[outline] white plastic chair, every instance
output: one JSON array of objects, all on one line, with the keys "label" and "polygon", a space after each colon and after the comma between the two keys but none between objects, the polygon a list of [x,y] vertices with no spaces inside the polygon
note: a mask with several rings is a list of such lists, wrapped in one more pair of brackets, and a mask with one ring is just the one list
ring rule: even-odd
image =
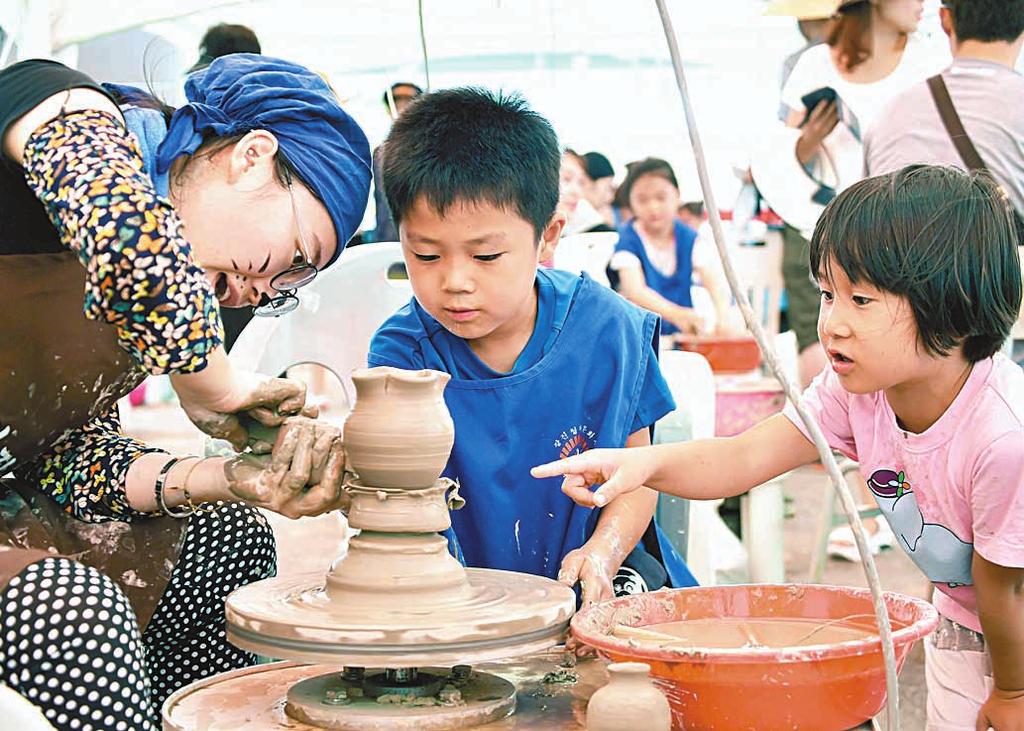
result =
[{"label": "white plastic chair", "polygon": [[[717,584],[719,570],[726,566],[744,563],[746,556],[742,546],[721,519],[716,510],[722,500],[696,501],[664,495],[659,497],[658,519],[662,529],[673,543],[685,542],[687,566],[701,585]],[[703,356],[691,352],[667,350],[660,353],[661,369],[678,408],[658,422],[655,431],[655,443],[666,443],[714,437],[715,421],[715,380],[709,364]]]},{"label": "white plastic chair", "polygon": [[591,278],[605,286],[610,286],[606,273],[606,269],[618,239],[618,233],[613,231],[575,234],[560,239],[554,253],[553,262],[554,268],[579,273],[586,272]]},{"label": "white plastic chair", "polygon": [[370,340],[379,326],[410,299],[412,292],[408,279],[391,279],[388,273],[404,266],[400,243],[382,242],[346,249],[332,267],[319,274],[313,283],[297,292],[301,303],[296,310],[278,318],[253,318],[240,335],[231,351],[230,360],[243,369],[277,376],[297,364],[316,363],[328,368],[342,381],[350,405],[356,396],[349,376],[354,369],[365,366]]}]

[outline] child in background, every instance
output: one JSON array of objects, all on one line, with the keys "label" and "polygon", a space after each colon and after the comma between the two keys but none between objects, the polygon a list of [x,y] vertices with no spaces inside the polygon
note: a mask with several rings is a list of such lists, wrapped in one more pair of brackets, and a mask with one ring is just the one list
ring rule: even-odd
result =
[{"label": "child in background", "polygon": [[[822,291],[818,328],[831,364],[809,387],[804,398],[833,448],[856,461],[899,544],[935,585],[934,602],[942,617],[938,631],[925,642],[929,729],[1022,729],[1024,721],[1024,372],[998,352],[1020,310],[1021,276],[1012,211],[989,177],[936,166],[916,166],[853,185],[825,209],[811,240],[811,265]],[[533,470],[536,476],[566,475],[562,489],[583,505],[600,505],[641,485],[699,500],[737,495],[819,457],[792,405],[738,437],[626,451],[598,451]],[[605,483],[593,494],[585,486]]]},{"label": "child in background", "polygon": [[704,319],[694,309],[691,293],[695,274],[711,296],[715,312],[716,328],[724,332],[728,318],[728,298],[720,271],[707,244],[698,239],[697,232],[677,219],[680,202],[678,183],[670,165],[664,160],[648,158],[632,164],[623,185],[634,219],[620,228],[620,238],[609,266],[617,275],[619,292],[630,301],[662,316],[662,334],[684,333],[693,334],[705,332]]},{"label": "child in background", "polygon": [[611,232],[615,230],[606,224],[600,213],[592,206],[585,193],[589,184],[584,159],[573,150],[568,148],[563,151],[560,168],[560,192],[557,210],[567,218],[561,236],[568,236],[580,233]]},{"label": "child in background", "polygon": [[383,182],[398,229],[415,298],[380,327],[370,345],[369,365],[413,369],[432,368],[452,375],[444,395],[455,424],[455,444],[444,475],[460,482],[467,506],[452,514],[451,551],[468,566],[512,570],[556,578],[571,586],[579,583],[585,604],[620,594],[695,583],[683,563],[652,521],[657,495],[640,489],[607,510],[593,511],[578,506],[555,489],[539,492],[529,478],[529,465],[598,447],[650,445],[650,427],[675,406],[657,363],[658,320],[585,276],[537,267],[552,254],[566,220],[558,211],[560,156],[557,139],[549,123],[518,99],[477,89],[453,89],[426,95],[397,120],[385,144]]}]

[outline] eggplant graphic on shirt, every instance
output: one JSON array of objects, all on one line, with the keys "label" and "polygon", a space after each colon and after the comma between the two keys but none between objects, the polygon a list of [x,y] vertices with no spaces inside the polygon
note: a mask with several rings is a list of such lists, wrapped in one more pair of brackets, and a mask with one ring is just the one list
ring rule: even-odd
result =
[{"label": "eggplant graphic on shirt", "polygon": [[873,473],[867,484],[882,512],[906,552],[932,582],[948,584],[952,587],[973,584],[971,566],[973,555],[973,545],[962,541],[951,531],[943,525],[925,522],[917,501],[916,495],[902,473],[884,469]]}]

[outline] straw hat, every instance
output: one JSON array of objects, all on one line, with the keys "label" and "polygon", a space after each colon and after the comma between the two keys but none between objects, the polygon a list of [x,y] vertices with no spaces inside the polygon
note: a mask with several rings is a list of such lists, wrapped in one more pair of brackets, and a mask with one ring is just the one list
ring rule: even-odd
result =
[{"label": "straw hat", "polygon": [[764,14],[771,16],[785,16],[794,17],[800,20],[809,20],[826,19],[832,17],[842,3],[835,0],[772,0],[765,9]]}]

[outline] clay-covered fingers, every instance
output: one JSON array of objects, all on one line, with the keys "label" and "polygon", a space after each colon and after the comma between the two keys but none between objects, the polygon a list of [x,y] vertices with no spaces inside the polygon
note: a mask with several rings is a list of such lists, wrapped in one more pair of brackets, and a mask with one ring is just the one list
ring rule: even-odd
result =
[{"label": "clay-covered fingers", "polygon": [[320,515],[338,507],[338,500],[336,492],[326,482],[309,488],[283,502],[277,512],[291,519]]},{"label": "clay-covered fingers", "polygon": [[236,451],[244,450],[248,441],[248,433],[235,415],[213,411],[205,408],[182,403],[182,407],[186,414],[195,426],[210,437],[228,441]]},{"label": "clay-covered fingers", "polygon": [[274,491],[267,477],[269,458],[243,454],[228,460],[224,463],[224,476],[230,492],[236,497],[251,504],[264,506],[271,497]]},{"label": "clay-covered fingers", "polygon": [[599,555],[582,548],[570,552],[564,558],[558,574],[558,582],[571,587],[579,583],[584,606],[612,598],[613,594],[612,578],[606,562]]},{"label": "clay-covered fingers", "polygon": [[287,473],[283,477],[283,486],[289,491],[298,492],[311,482],[314,446],[316,438],[316,428],[314,423],[306,422],[296,423],[289,421],[282,428],[295,430],[297,434],[295,446]]},{"label": "clay-covered fingers", "polygon": [[257,405],[276,408],[277,414],[299,414],[305,406],[307,388],[305,383],[296,380],[279,378],[272,378],[266,380],[257,391]]},{"label": "clay-covered fingers", "polygon": [[278,508],[278,512],[290,518],[320,515],[335,510],[347,511],[349,499],[343,488],[343,480],[345,461],[343,446],[336,435],[330,446],[322,472],[322,479],[312,486],[285,500]]},{"label": "clay-covered fingers", "polygon": [[340,442],[341,432],[337,427],[325,422],[300,416],[287,418],[281,427],[272,457],[272,465],[281,475],[284,487],[294,492],[321,482],[331,456],[334,444]]},{"label": "clay-covered fingers", "polygon": [[611,573],[605,561],[600,557],[591,553],[587,553],[581,566],[579,574],[582,593],[582,603],[584,607],[613,598],[614,592]]},{"label": "clay-covered fingers", "polygon": [[598,655],[596,649],[588,645],[582,643],[570,634],[565,641],[565,650],[574,658],[581,658]]},{"label": "clay-covered fingers", "polygon": [[315,405],[311,405],[307,404],[302,407],[298,414],[292,414],[284,412],[279,412],[276,407],[257,406],[247,410],[247,414],[264,426],[269,427],[277,427],[284,423],[284,421],[297,415],[308,418],[315,419],[319,416],[319,407]]},{"label": "clay-covered fingers", "polygon": [[332,443],[324,469],[319,483],[329,485],[337,492],[340,501],[344,498],[343,486],[346,463],[346,457],[343,444],[339,438]]},{"label": "clay-covered fingers", "polygon": [[317,428],[313,448],[313,457],[309,484],[317,484],[323,481],[328,461],[332,455],[335,444],[340,443],[341,434],[339,429],[326,424],[322,427]]},{"label": "clay-covered fingers", "polygon": [[575,549],[567,554],[563,560],[556,579],[561,583],[567,586],[572,587],[578,583],[584,559],[584,552],[580,549]]}]

